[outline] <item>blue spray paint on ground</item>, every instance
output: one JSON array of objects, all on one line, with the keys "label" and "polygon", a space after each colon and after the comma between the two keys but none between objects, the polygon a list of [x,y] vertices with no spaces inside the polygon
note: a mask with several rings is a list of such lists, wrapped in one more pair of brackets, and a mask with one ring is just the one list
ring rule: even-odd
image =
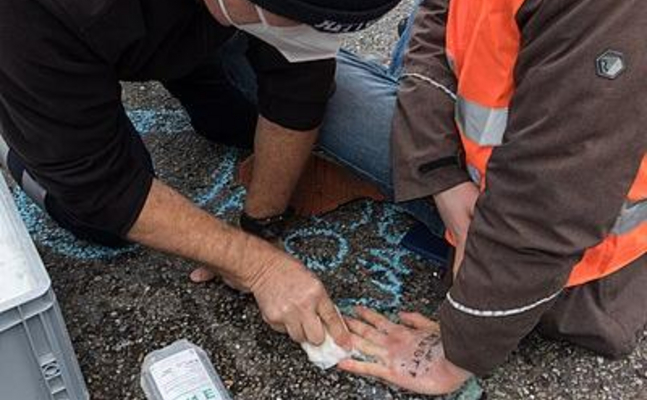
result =
[{"label": "blue spray paint on ground", "polygon": [[[405,261],[411,254],[398,244],[405,233],[396,222],[401,215],[394,206],[385,205],[380,207],[371,202],[363,202],[357,217],[350,221],[316,217],[311,218],[308,225],[288,232],[284,240],[286,250],[304,262],[309,268],[320,273],[333,273],[341,266],[349,262],[348,257],[351,252],[351,244],[345,235],[369,226],[373,229],[376,222],[382,242],[379,249],[365,249],[356,260],[351,260],[351,272],[369,274],[368,282],[384,295],[379,297],[343,298],[339,304],[344,308],[360,304],[383,310],[394,310],[402,305],[405,278],[412,273]],[[35,241],[66,257],[83,260],[109,259],[139,249],[136,245],[117,249],[99,246],[76,239],[71,234],[48,221],[49,217],[18,188],[15,192],[15,198],[22,217]],[[243,188],[231,188],[239,155],[238,151],[229,148],[211,174],[213,184],[190,196],[195,203],[219,216],[242,210],[245,192]],[[142,136],[151,134],[164,135],[180,134],[191,130],[190,120],[182,110],[131,110],[128,114],[135,127]],[[300,251],[298,244],[317,239],[326,242],[324,254]]]}]

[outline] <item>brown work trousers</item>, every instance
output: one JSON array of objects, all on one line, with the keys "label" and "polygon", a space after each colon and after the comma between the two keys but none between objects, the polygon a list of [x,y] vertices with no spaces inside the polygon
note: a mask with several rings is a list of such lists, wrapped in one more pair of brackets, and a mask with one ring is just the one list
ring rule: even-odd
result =
[{"label": "brown work trousers", "polygon": [[618,358],[627,355],[634,350],[647,324],[647,254],[610,276],[579,286],[566,289],[549,311],[542,316],[538,328],[539,333],[551,338],[563,339],[610,358]]}]

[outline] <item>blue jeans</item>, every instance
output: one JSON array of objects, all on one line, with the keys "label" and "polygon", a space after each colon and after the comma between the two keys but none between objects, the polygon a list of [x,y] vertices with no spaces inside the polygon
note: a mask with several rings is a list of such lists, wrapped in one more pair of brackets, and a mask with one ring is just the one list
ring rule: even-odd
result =
[{"label": "blue jeans", "polygon": [[[373,62],[364,60],[353,54],[346,51],[339,52],[335,93],[328,105],[326,117],[320,133],[319,146],[327,155],[366,179],[376,183],[389,198],[393,198],[391,150],[391,128],[397,95],[402,56],[405,41],[401,40],[396,48],[391,65],[387,67]],[[421,199],[399,203],[399,207],[427,226],[434,233],[442,237],[445,228],[436,210],[429,201]]]},{"label": "blue jeans", "polygon": [[[402,36],[395,46],[390,65],[386,66],[363,59],[343,49],[339,54],[336,79],[336,90],[328,105],[327,113],[322,126],[318,144],[319,148],[328,156],[378,186],[388,198],[393,198],[392,169],[390,146],[391,142],[391,121],[394,113],[400,76],[403,66],[403,60],[413,19],[412,15]],[[234,87],[251,103],[256,104],[256,81],[253,71],[249,66],[245,57],[246,42],[243,35],[237,35],[221,49],[220,61],[223,69]],[[444,226],[436,210],[429,201],[423,199],[398,203],[399,207],[427,226],[434,233],[442,237],[444,230]],[[212,114],[213,107],[208,107],[206,111]]]},{"label": "blue jeans", "polygon": [[[327,155],[366,179],[376,183],[389,198],[393,198],[391,150],[391,128],[396,102],[400,76],[403,69],[403,61],[413,20],[413,14],[403,34],[395,46],[389,67],[365,60],[352,53],[343,50],[339,53],[336,80],[336,90],[328,105],[327,113],[322,126],[318,145]],[[396,204],[404,211],[426,225],[431,232],[440,236],[444,234],[444,224],[430,201],[421,199]]]}]

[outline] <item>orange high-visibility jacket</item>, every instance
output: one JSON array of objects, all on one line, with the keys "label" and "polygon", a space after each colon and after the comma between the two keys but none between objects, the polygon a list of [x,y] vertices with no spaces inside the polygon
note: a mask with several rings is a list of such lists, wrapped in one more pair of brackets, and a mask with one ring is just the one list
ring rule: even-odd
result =
[{"label": "orange high-visibility jacket", "polygon": [[[455,117],[465,152],[467,167],[471,177],[483,190],[486,184],[486,176],[489,158],[494,148],[502,144],[508,121],[508,109],[515,90],[514,71],[520,47],[521,36],[515,16],[523,0],[476,0],[470,1],[450,1],[446,35],[446,50],[448,61],[458,80]],[[644,156],[637,175],[626,197],[626,201],[619,213],[615,224],[605,239],[597,245],[586,250],[583,257],[574,268],[566,286],[580,285],[609,275],[639,258],[647,252],[647,155]]]}]

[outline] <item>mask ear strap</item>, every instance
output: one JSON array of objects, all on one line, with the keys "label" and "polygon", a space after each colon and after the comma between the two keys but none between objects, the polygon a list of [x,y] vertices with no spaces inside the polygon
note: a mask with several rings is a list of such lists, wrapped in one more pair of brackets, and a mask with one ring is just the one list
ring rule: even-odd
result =
[{"label": "mask ear strap", "polygon": [[236,25],[231,18],[224,4],[224,0],[218,0],[218,3],[223,14],[227,20],[232,26],[236,26]]},{"label": "mask ear strap", "polygon": [[264,14],[263,10],[259,7],[255,5],[254,6],[255,8],[258,16],[261,21],[266,28],[270,26]]}]

